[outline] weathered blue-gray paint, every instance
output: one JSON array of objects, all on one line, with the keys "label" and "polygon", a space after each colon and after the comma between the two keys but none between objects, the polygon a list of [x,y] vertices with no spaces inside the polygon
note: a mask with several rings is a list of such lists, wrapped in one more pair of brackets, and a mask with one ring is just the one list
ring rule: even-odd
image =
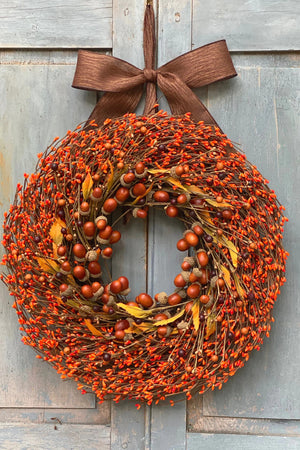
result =
[{"label": "weathered blue-gray paint", "polygon": [[[300,390],[298,373],[300,365],[297,344],[299,333],[299,249],[298,228],[300,204],[299,168],[299,54],[293,50],[299,50],[299,27],[295,19],[299,13],[299,4],[296,0],[276,1],[270,0],[230,1],[211,0],[208,6],[199,1],[177,0],[170,2],[163,0],[156,5],[158,30],[158,66],[184,52],[215,39],[226,38],[240,77],[197,91],[225,132],[235,141],[241,144],[249,160],[256,164],[276,191],[281,202],[286,205],[290,223],[286,225],[285,245],[291,253],[288,263],[287,281],[274,311],[276,321],[261,351],[253,354],[247,365],[220,391],[197,397],[187,403],[187,428],[195,433],[185,433],[186,402],[179,402],[172,408],[166,402],[152,408],[143,406],[138,412],[133,401],[113,405],[110,418],[110,402],[96,408],[94,395],[81,396],[73,382],[62,382],[54,370],[36,360],[32,351],[20,344],[17,319],[11,307],[12,300],[1,286],[0,321],[0,361],[0,448],[109,448],[110,438],[112,449],[139,450],[220,448],[299,449]],[[0,213],[4,211],[13,197],[15,186],[25,172],[33,171],[37,153],[44,150],[54,136],[63,134],[87,117],[96,100],[95,94],[70,89],[76,57],[75,47],[112,49],[115,55],[143,68],[142,33],[144,6],[140,0],[121,0],[79,3],[70,0],[62,6],[46,0],[29,4],[15,0],[0,5],[2,21],[0,37],[0,50]],[[173,279],[180,269],[180,256],[174,247],[181,232],[181,225],[164,216],[163,212],[152,212],[148,224],[134,219],[126,228],[126,237],[118,245],[118,257],[113,263],[113,276],[128,275],[133,288],[132,296],[147,289],[152,293],[162,290],[171,292]],[[55,430],[53,420],[56,416],[64,425]],[[111,423],[111,431],[95,424]],[[162,98],[161,106],[167,108]],[[63,20],[68,12],[68,21]]]}]

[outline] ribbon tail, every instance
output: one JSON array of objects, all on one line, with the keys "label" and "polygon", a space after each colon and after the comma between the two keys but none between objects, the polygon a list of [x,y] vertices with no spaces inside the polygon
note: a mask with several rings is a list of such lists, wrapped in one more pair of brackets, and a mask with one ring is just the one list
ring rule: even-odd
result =
[{"label": "ribbon tail", "polygon": [[191,118],[196,122],[202,121],[206,124],[217,126],[219,125],[217,123],[204,105],[189,87],[179,78],[175,75],[170,73],[159,74],[158,75],[158,84],[167,99],[173,115],[181,115],[188,112],[191,113]]},{"label": "ribbon tail", "polygon": [[114,118],[119,117],[125,114],[134,112],[142,96],[143,90],[143,84],[125,92],[115,93],[105,93],[100,99],[86,122],[87,127],[91,120],[94,120],[97,125],[100,127],[107,118]]}]

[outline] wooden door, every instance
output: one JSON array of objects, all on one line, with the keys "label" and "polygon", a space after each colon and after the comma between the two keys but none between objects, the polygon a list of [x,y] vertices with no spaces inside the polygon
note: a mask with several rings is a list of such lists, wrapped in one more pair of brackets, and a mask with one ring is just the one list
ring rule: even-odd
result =
[{"label": "wooden door", "polygon": [[[198,91],[199,95],[221,126],[233,141],[240,143],[250,161],[256,164],[276,191],[290,221],[286,226],[285,245],[290,253],[287,269],[287,281],[275,309],[275,324],[261,351],[252,355],[246,366],[220,391],[196,397],[187,403],[179,396],[173,408],[166,402],[153,407],[143,406],[138,412],[134,402],[125,401],[117,405],[108,401],[98,406],[93,394],[82,396],[72,381],[63,382],[53,369],[37,360],[32,350],[21,344],[16,315],[11,307],[12,299],[1,285],[0,322],[0,449],[108,449],[149,450],[241,448],[246,449],[299,449],[300,392],[299,377],[300,361],[297,339],[299,335],[299,249],[298,227],[300,204],[299,155],[299,54],[300,40],[299,23],[300,13],[298,0],[227,0],[161,0],[155,3],[158,35],[158,65],[205,43],[222,38],[227,40],[239,77]],[[0,4],[1,17],[0,38],[0,210],[2,215],[12,201],[16,184],[26,172],[34,170],[36,157],[56,135],[62,136],[86,118],[96,101],[96,94],[70,89],[78,48],[89,48],[113,54],[143,68],[142,47],[143,0],[42,0],[2,0]],[[130,279],[134,294],[147,288],[150,293],[170,290],[180,259],[174,245],[182,229],[156,212],[149,219],[149,224],[133,223],[126,228],[126,239],[113,266],[114,275],[126,274]],[[161,97],[162,108],[168,106]]]}]

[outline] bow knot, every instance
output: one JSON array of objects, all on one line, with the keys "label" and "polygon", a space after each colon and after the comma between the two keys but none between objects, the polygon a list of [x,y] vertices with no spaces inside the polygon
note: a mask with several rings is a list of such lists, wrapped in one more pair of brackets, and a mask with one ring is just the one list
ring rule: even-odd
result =
[{"label": "bow knot", "polygon": [[143,71],[144,76],[146,81],[149,82],[156,83],[157,79],[157,71],[152,69],[147,69],[146,67]]}]

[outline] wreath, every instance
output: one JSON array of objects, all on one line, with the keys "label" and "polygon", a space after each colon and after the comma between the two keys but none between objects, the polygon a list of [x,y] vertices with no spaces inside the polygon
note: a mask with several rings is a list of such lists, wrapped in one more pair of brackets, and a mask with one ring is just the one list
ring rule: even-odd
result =
[{"label": "wreath", "polygon": [[[189,399],[192,391],[204,392],[208,389],[220,388],[247,361],[252,350],[259,349],[264,337],[269,335],[274,302],[284,281],[286,253],[281,244],[284,220],[282,208],[261,174],[231,142],[217,125],[194,120],[187,114],[174,117],[160,111],[140,116],[130,113],[118,118],[108,118],[100,127],[92,120],[52,144],[39,158],[36,170],[31,176],[26,175],[24,185],[18,185],[15,200],[5,217],[3,243],[6,251],[3,261],[9,270],[2,278],[15,298],[14,306],[19,317],[24,343],[33,347],[41,358],[53,365],[62,378],[74,378],[83,393],[90,388],[101,401],[108,395],[113,395],[115,400],[133,398],[150,404],[184,391]],[[186,229],[177,242],[177,249],[184,254],[182,263],[174,277],[174,292],[158,292],[153,297],[144,291],[132,299],[125,267],[124,275],[116,279],[111,277],[108,261],[118,251],[113,248],[122,237],[117,225],[132,220],[145,220],[152,208],[163,209],[170,220],[180,220]]]}]

